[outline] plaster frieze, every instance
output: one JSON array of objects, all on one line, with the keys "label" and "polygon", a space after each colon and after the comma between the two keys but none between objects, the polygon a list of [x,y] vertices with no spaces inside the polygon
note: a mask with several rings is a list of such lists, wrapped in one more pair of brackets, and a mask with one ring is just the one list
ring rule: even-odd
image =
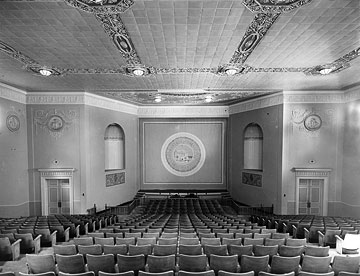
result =
[{"label": "plaster frieze", "polygon": [[24,104],[26,104],[26,92],[22,90],[14,88],[10,86],[4,84],[0,84],[0,98],[2,98],[16,102]]},{"label": "plaster frieze", "polygon": [[174,106],[167,106],[165,107],[139,107],[138,112],[138,116],[141,118],[149,118],[153,117],[154,118],[159,117],[174,118],[179,117],[184,118],[195,117],[199,118],[210,117],[229,117],[228,107],[224,106],[204,107],[196,106],[198,107],[186,106],[182,107]]}]

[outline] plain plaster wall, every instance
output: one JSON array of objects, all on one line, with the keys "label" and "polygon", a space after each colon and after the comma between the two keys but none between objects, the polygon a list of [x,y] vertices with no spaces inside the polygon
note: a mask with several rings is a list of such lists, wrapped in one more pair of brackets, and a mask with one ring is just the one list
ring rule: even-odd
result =
[{"label": "plain plaster wall", "polygon": [[[228,149],[229,181],[229,191],[234,199],[242,203],[253,206],[263,206],[270,207],[272,204],[276,213],[280,212],[281,193],[282,141],[282,105],[273,106],[231,115],[229,119],[229,145]],[[243,156],[244,150],[244,130],[249,123],[256,123],[262,128],[263,134],[263,171],[256,171],[244,170]],[[242,183],[242,172],[251,172],[262,175],[262,187],[253,186]]]},{"label": "plain plaster wall", "polygon": [[[312,168],[331,169],[329,179],[328,202],[328,214],[333,216],[342,215],[341,209],[337,208],[341,200],[342,166],[342,151],[343,139],[342,141],[343,115],[342,104],[332,103],[293,103],[284,105],[283,158],[283,171],[282,190],[283,192],[281,214],[295,214],[296,191],[295,186],[296,182],[295,175],[293,168]],[[311,114],[315,114],[321,117],[322,124],[320,129],[312,131],[307,130],[304,125],[304,119]]]},{"label": "plain plaster wall", "polygon": [[[88,208],[96,204],[98,210],[103,210],[106,206],[114,206],[132,200],[139,189],[139,183],[138,174],[139,176],[138,159],[139,154],[138,145],[138,116],[125,113],[89,106],[85,106],[86,119],[88,123],[88,129],[85,140],[86,146],[85,151],[87,155],[87,175],[89,176],[86,181],[86,192],[84,191],[86,199],[86,205]],[[105,144],[104,139],[105,131],[108,125],[115,123],[121,126],[125,135],[125,170],[111,171],[106,173],[125,172],[125,183],[118,185],[105,187]]]},{"label": "plain plaster wall", "polygon": [[341,197],[341,202],[342,206],[338,209],[342,210],[341,214],[343,215],[360,218],[360,142],[360,100],[345,104],[344,136],[343,151],[343,159]]},{"label": "plain plaster wall", "polygon": [[[29,199],[28,166],[28,160],[27,133],[26,110],[25,104],[21,104],[16,102],[0,98],[0,217],[8,217],[29,216]],[[20,122],[20,126],[18,130],[12,131],[7,127],[7,117],[13,115],[18,117]]]},{"label": "plain plaster wall", "polygon": [[[81,169],[81,143],[83,139],[83,132],[79,130],[82,128],[84,120],[83,111],[84,105],[27,105],[28,134],[29,156],[29,188],[31,204],[30,211],[30,215],[41,215],[41,178],[38,169],[61,168],[71,168],[75,169],[73,177],[73,187],[74,213],[82,213],[80,193],[84,184],[81,178],[82,173]],[[65,123],[62,129],[58,131],[52,131],[49,127],[49,120],[53,115],[58,115],[64,118]]]}]

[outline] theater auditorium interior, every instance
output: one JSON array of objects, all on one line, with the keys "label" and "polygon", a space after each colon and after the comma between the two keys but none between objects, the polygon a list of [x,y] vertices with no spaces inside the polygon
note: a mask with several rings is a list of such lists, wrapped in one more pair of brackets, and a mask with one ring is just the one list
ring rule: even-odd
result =
[{"label": "theater auditorium interior", "polygon": [[22,276],[26,274],[93,276],[267,276],[275,274],[290,276],[340,276],[359,275],[360,251],[360,0],[11,0],[0,0],[0,276]]}]

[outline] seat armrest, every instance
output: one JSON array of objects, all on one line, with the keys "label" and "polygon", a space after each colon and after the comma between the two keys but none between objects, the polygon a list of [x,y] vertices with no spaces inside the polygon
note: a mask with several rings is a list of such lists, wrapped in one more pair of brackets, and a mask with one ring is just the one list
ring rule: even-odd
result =
[{"label": "seat armrest", "polygon": [[64,231],[65,242],[68,242],[70,239],[70,227],[67,227]]},{"label": "seat armrest", "polygon": [[310,233],[308,229],[304,227],[304,235],[306,239],[307,244],[309,241],[309,237]]},{"label": "seat armrest", "polygon": [[89,223],[87,223],[84,225],[85,231],[85,235],[89,234],[88,233],[88,227]]},{"label": "seat armrest", "polygon": [[16,240],[12,245],[11,243],[12,259],[13,261],[18,260],[16,259],[20,258],[20,247],[21,239]]},{"label": "seat armrest", "polygon": [[41,248],[41,243],[40,245],[41,240],[41,236],[43,236],[39,234],[34,240],[35,252],[33,253],[38,254],[40,252]]},{"label": "seat armrest", "polygon": [[324,233],[320,232],[322,231],[317,231],[318,237],[319,243],[318,241],[319,246],[320,246],[324,247],[325,245],[325,237]]},{"label": "seat armrest", "polygon": [[343,244],[344,240],[338,235],[335,235],[336,241],[336,251],[338,254],[342,254]]},{"label": "seat armrest", "polygon": [[292,235],[293,238],[297,238],[297,227],[294,225],[292,225],[293,233],[293,237]]},{"label": "seat armrest", "polygon": [[[96,221],[93,221],[92,224],[92,228],[94,233],[96,230]],[[100,227],[101,227],[101,226],[100,225]]]},{"label": "seat armrest", "polygon": [[80,225],[77,225],[75,229],[75,237],[80,237]]},{"label": "seat armrest", "polygon": [[274,227],[278,232],[279,228],[279,223],[276,221],[274,221]]},{"label": "seat armrest", "polygon": [[56,245],[56,240],[57,242],[56,238],[57,230],[54,231],[54,232],[50,234],[51,243],[52,247],[54,245]]},{"label": "seat armrest", "polygon": [[287,231],[287,224],[283,222],[282,224],[283,228],[283,229],[282,233],[286,233]]}]

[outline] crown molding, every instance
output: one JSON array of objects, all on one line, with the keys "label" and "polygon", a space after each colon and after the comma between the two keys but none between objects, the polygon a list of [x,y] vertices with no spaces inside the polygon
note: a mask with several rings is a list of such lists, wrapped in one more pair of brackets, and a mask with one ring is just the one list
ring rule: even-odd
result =
[{"label": "crown molding", "polygon": [[0,98],[2,98],[16,102],[23,104],[26,104],[26,95],[27,95],[26,91],[21,90],[2,83],[0,83]]},{"label": "crown molding", "polygon": [[84,95],[84,100],[85,98],[84,104],[87,105],[100,108],[108,109],[114,111],[118,111],[134,115],[138,115],[138,106],[131,104],[112,99],[100,96],[100,95],[93,94],[85,92]]},{"label": "crown molding", "polygon": [[199,118],[220,117],[229,117],[229,108],[226,106],[205,106],[207,107],[199,106],[160,106],[162,107],[156,106],[151,106],[149,107],[139,107],[138,114],[139,118],[159,118],[163,117],[170,118],[182,118],[195,117]]},{"label": "crown molding", "polygon": [[344,102],[346,103],[355,101],[360,100],[360,86],[356,86],[346,90],[344,94]]},{"label": "crown molding", "polygon": [[232,105],[229,108],[229,113],[230,115],[249,111],[267,107],[284,104],[283,103],[283,97],[284,97],[282,92],[280,92],[274,94],[246,101]]}]

